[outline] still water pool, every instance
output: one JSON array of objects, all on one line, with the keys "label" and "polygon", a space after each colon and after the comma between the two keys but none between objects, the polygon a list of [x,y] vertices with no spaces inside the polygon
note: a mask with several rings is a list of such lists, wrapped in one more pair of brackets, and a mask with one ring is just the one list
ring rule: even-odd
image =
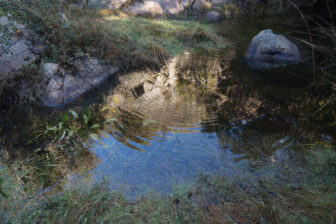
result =
[{"label": "still water pool", "polygon": [[232,178],[248,175],[256,175],[258,170],[257,161],[268,161],[275,164],[285,162],[289,157],[288,149],[295,143],[295,123],[292,117],[283,113],[283,108],[287,108],[286,100],[299,93],[300,89],[292,80],[280,79],[274,74],[259,74],[247,68],[244,62],[237,57],[236,51],[228,49],[208,51],[196,49],[173,58],[161,72],[140,72],[122,76],[118,81],[118,85],[108,91],[103,91],[99,97],[105,99],[99,105],[101,112],[105,119],[112,120],[98,135],[98,139],[86,142],[90,151],[96,156],[95,167],[80,178],[75,176],[74,182],[81,180],[87,184],[106,182],[114,189],[122,190],[131,196],[141,195],[150,191],[166,194],[172,192],[176,186],[191,186],[200,174],[211,174],[222,175]]},{"label": "still water pool", "polygon": [[[43,187],[49,187],[61,182],[76,187],[106,183],[114,190],[123,190],[131,199],[153,191],[163,194],[169,194],[177,187],[191,187],[201,174],[212,174],[232,178],[244,179],[248,182],[259,175],[273,175],[273,170],[293,159],[292,153],[296,145],[320,135],[320,130],[312,124],[304,127],[297,122],[303,117],[296,108],[304,100],[305,75],[310,68],[305,66],[288,69],[278,69],[270,71],[257,71],[249,69],[243,58],[243,54],[248,45],[249,40],[262,29],[269,28],[268,24],[255,26],[248,22],[248,29],[237,28],[236,32],[231,32],[228,24],[221,24],[217,32],[230,39],[232,45],[224,49],[191,49],[171,59],[160,71],[141,71],[121,75],[106,83],[100,88],[90,92],[74,102],[67,109],[80,110],[88,106],[98,109],[99,117],[109,121],[90,137],[81,139],[85,153],[76,153],[82,151],[70,141],[68,152],[51,151],[51,155],[58,159],[57,161],[46,161],[52,164],[44,164],[48,155],[38,154],[39,144],[34,149],[37,155],[41,156],[42,165],[31,165],[39,167],[38,172],[43,174]],[[14,130],[7,135],[14,139],[22,139],[12,148],[18,148],[25,139],[20,136],[20,122],[10,126]],[[60,114],[51,112],[53,119]]]}]

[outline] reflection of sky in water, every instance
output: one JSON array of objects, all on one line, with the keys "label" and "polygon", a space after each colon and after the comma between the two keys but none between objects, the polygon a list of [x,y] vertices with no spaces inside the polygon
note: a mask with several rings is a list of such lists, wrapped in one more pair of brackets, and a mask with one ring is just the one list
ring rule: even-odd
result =
[{"label": "reflection of sky in water", "polygon": [[152,141],[150,146],[146,146],[135,143],[131,143],[145,151],[141,152],[130,148],[112,137],[102,139],[104,144],[97,141],[91,149],[101,161],[93,171],[94,176],[99,181],[107,177],[114,188],[125,187],[124,190],[131,193],[143,193],[152,190],[160,192],[170,192],[175,184],[187,185],[197,178],[200,173],[214,173],[231,175],[238,171],[238,167],[242,167],[242,162],[233,162],[238,156],[233,154],[230,150],[222,148],[215,133],[192,132],[194,133],[167,133],[164,137],[164,144],[160,141]]}]

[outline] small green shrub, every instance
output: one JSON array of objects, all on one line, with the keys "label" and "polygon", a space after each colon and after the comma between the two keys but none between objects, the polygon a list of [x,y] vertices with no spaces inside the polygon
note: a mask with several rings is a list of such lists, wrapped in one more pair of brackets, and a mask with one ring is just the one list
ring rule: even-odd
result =
[{"label": "small green shrub", "polygon": [[90,137],[96,140],[98,137],[96,133],[109,123],[115,121],[114,119],[109,119],[107,120],[93,114],[91,108],[87,107],[79,114],[73,110],[70,110],[59,115],[59,117],[55,121],[49,122],[45,122],[45,126],[38,128],[38,130],[34,132],[29,143],[31,144],[35,142],[46,140],[50,141],[50,140],[58,142],[67,141],[73,142],[80,141],[86,138],[86,137]]}]

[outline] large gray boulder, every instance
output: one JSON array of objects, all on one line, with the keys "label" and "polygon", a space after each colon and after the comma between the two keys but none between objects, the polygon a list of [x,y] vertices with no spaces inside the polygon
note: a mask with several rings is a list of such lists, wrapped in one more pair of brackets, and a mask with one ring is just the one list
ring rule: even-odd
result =
[{"label": "large gray boulder", "polygon": [[149,14],[155,16],[159,16],[167,14],[168,15],[174,15],[178,14],[182,12],[188,7],[192,4],[193,0],[146,0],[142,2],[137,2],[134,4],[128,7],[125,11],[138,15],[145,15]]},{"label": "large gray boulder", "polygon": [[42,71],[44,76],[46,80],[46,89],[42,97],[43,105],[51,107],[59,107],[72,101],[84,93],[93,88],[96,87],[109,77],[117,72],[118,68],[113,66],[105,65],[97,59],[85,59],[81,60],[78,60],[73,63],[73,67],[63,68],[65,67],[58,64],[52,63],[47,63],[43,65]]},{"label": "large gray boulder", "polygon": [[160,0],[159,2],[162,7],[167,14],[177,14],[183,11],[185,7],[184,2],[183,0]]},{"label": "large gray boulder", "polygon": [[3,15],[0,19],[0,78],[8,76],[13,75],[22,69],[26,65],[28,65],[33,62],[38,58],[40,53],[42,49],[41,45],[33,44],[31,40],[32,38],[33,32],[25,27],[24,25],[16,23],[15,21],[11,20],[4,16]]},{"label": "large gray boulder", "polygon": [[253,68],[258,69],[265,69],[288,66],[299,63],[302,61],[299,50],[297,46],[282,35],[278,35],[274,34],[272,30],[269,29],[261,31],[257,36],[255,36],[252,40],[248,49],[245,54],[248,64]]},{"label": "large gray boulder", "polygon": [[135,4],[130,6],[126,11],[132,14],[137,15],[150,15],[157,16],[165,14],[165,12],[163,8],[157,1],[153,1],[149,0],[150,1],[139,2],[135,3]]}]

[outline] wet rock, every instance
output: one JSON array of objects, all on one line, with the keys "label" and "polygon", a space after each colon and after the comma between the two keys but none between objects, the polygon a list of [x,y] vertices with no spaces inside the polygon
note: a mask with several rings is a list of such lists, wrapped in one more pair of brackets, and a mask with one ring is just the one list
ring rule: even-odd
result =
[{"label": "wet rock", "polygon": [[43,47],[36,45],[38,44],[33,44],[30,37],[33,35],[31,30],[28,29],[23,25],[11,20],[4,16],[0,17],[0,76],[6,76],[15,74],[16,72],[20,70],[26,65],[28,65],[33,62],[37,59]]},{"label": "wet rock", "polygon": [[217,22],[221,20],[222,18],[222,17],[221,13],[220,13],[216,11],[209,11],[208,13],[207,11],[206,18],[207,20],[211,22]]},{"label": "wet rock", "polygon": [[100,84],[110,76],[117,72],[118,68],[112,66],[104,65],[96,59],[86,59],[74,61],[72,68],[65,68],[58,64],[51,63],[47,63],[43,65],[43,74],[47,82],[47,86],[43,98],[42,96],[43,105],[51,107],[58,107],[68,103],[72,101],[82,94],[95,87]]},{"label": "wet rock", "polygon": [[256,36],[252,40],[248,49],[245,54],[245,58],[246,58],[249,66],[256,69],[265,69],[279,67],[283,67],[299,63],[302,61],[297,45],[296,45],[283,36],[274,34],[272,30],[268,29],[262,31]]}]

